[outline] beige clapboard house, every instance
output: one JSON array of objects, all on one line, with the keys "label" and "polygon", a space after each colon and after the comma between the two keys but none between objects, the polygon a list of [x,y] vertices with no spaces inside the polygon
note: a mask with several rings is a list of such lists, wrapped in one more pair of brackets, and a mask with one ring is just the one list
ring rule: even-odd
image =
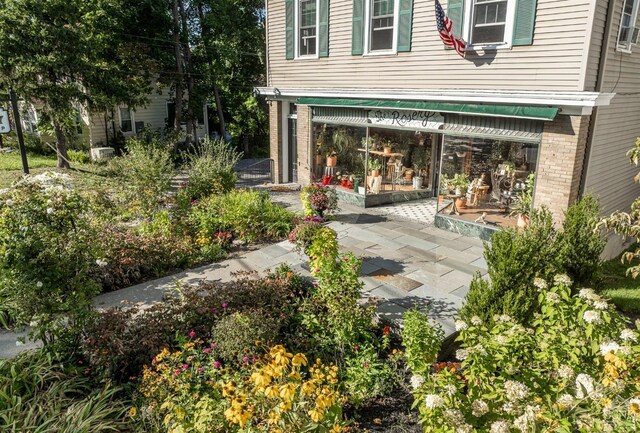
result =
[{"label": "beige clapboard house", "polygon": [[[267,0],[267,86],[258,89],[270,102],[271,157],[275,160],[277,182],[296,181],[303,184],[330,175],[343,198],[363,205],[441,195],[436,225],[483,235],[486,229],[514,224],[515,217],[509,215],[522,194],[527,192],[527,178],[534,180],[533,204],[548,206],[559,221],[568,205],[588,191],[599,195],[603,213],[627,209],[639,192],[632,179],[634,171],[625,154],[640,133],[640,71],[639,18],[640,0],[448,0],[441,5],[453,23],[453,34],[468,42],[464,59],[443,44],[437,31],[434,0]],[[466,195],[446,182],[456,176],[470,180]],[[324,160],[334,152],[338,162]],[[369,164],[381,167],[372,173]]]}]

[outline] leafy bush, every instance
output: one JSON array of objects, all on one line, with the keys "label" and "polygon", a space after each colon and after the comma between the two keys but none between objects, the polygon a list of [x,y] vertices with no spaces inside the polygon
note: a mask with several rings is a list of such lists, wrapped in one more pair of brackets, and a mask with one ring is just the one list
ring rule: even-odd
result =
[{"label": "leafy bush", "polygon": [[465,302],[459,314],[465,321],[476,315],[486,321],[498,314],[508,314],[520,323],[527,323],[537,306],[537,295],[530,283],[534,277],[547,278],[559,269],[557,233],[554,228],[550,211],[544,209],[532,211],[530,224],[522,231],[511,229],[498,231],[493,235],[491,244],[485,243],[485,258],[490,282],[483,280],[478,273],[472,281]]},{"label": "leafy bush", "polygon": [[98,386],[82,372],[83,368],[70,366],[67,360],[56,359],[42,350],[23,354],[12,360],[0,360],[0,430],[4,432],[77,433],[111,432],[124,430],[127,426],[124,417],[127,409],[126,401],[119,396],[121,389],[108,385]]},{"label": "leafy bush", "polygon": [[45,343],[50,343],[64,320],[69,319],[73,322],[74,315],[81,315],[89,308],[93,296],[98,292],[98,285],[91,279],[89,271],[94,261],[92,241],[95,237],[89,223],[87,201],[70,189],[70,177],[54,173],[44,173],[37,176],[26,178],[0,196],[0,255],[4,258],[0,263],[0,275],[2,279],[3,293],[9,303],[16,307],[16,319],[22,323],[36,322],[37,337],[43,339]]},{"label": "leafy bush", "polygon": [[109,163],[109,170],[122,179],[125,188],[122,193],[124,200],[133,211],[145,215],[150,215],[155,211],[159,203],[169,191],[171,186],[171,181],[175,173],[171,160],[170,151],[158,142],[147,143],[132,138],[127,141],[128,154],[112,159]]},{"label": "leafy bush", "polygon": [[295,244],[296,248],[306,253],[309,247],[311,246],[314,239],[318,233],[323,227],[321,219],[314,217],[306,217],[302,220],[297,222],[295,226],[288,236],[289,241]]},{"label": "leafy bush", "polygon": [[276,239],[282,239],[290,232],[293,220],[293,214],[285,209],[273,203],[266,192],[250,191],[239,191],[235,190],[223,195],[212,195],[199,202],[194,208],[191,218],[196,231],[196,238],[204,239],[210,241],[215,240],[215,234],[223,231],[232,233],[232,235],[246,242],[252,242],[257,240]]},{"label": "leafy bush", "polygon": [[342,432],[344,423],[341,418],[343,398],[339,393],[338,367],[317,362],[307,368],[307,357],[301,353],[291,354],[282,346],[274,346],[252,368],[226,369],[214,356],[209,347],[203,348],[192,342],[186,342],[178,352],[161,351],[155,358],[153,369],[146,368],[140,390],[142,397],[139,420],[146,426],[145,431],[186,431],[202,433],[214,431],[235,432],[247,431],[258,432]]},{"label": "leafy bush", "polygon": [[410,310],[403,315],[404,325],[401,334],[407,365],[414,375],[418,375],[424,377],[428,374],[431,367],[435,362],[444,338],[444,333],[441,327],[432,325],[426,313],[415,310]]},{"label": "leafy bush", "polygon": [[243,312],[236,312],[220,319],[214,326],[212,330],[212,337],[215,344],[215,354],[220,356],[221,360],[231,364],[242,365],[259,356],[260,345],[271,345],[279,334],[279,318],[273,316],[266,310],[248,310]]},{"label": "leafy bush", "polygon": [[567,275],[556,275],[553,287],[547,290],[547,281],[537,279],[539,307],[530,327],[524,327],[507,315],[499,315],[489,323],[476,316],[458,325],[462,347],[456,355],[462,362],[461,369],[443,369],[432,373],[414,392],[425,431],[436,432],[464,431],[521,432],[545,431],[618,432],[637,431],[640,426],[640,402],[638,398],[637,381],[640,376],[638,330],[627,329],[621,316],[591,289],[582,289],[577,296],[571,296],[570,279]]},{"label": "leafy bush", "polygon": [[73,162],[81,164],[85,164],[90,163],[91,159],[88,153],[84,151],[71,149],[67,149],[68,156],[70,161]]},{"label": "leafy bush", "polygon": [[334,189],[325,185],[312,183],[302,188],[301,195],[301,199],[303,206],[305,216],[310,216],[317,215],[321,217],[328,213],[334,213],[337,209],[337,195]]},{"label": "leafy bush", "polygon": [[193,199],[198,200],[212,194],[226,193],[234,189],[236,178],[234,167],[242,155],[235,150],[231,145],[223,140],[212,140],[206,139],[196,145],[194,152],[188,155],[186,167],[189,179],[184,188],[185,192]]},{"label": "leafy bush", "polygon": [[558,260],[564,270],[574,281],[578,287],[589,285],[596,280],[601,264],[600,256],[604,249],[605,243],[602,239],[598,230],[596,229],[600,219],[599,212],[599,200],[591,195],[587,195],[567,209],[563,225],[563,230],[558,237],[559,246],[558,253]]}]

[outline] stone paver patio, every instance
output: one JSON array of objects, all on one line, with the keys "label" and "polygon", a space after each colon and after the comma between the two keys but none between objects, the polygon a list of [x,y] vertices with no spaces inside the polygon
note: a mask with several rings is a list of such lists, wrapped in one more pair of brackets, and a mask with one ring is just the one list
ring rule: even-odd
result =
[{"label": "stone paver patio", "polygon": [[[455,312],[460,306],[475,272],[486,274],[486,263],[483,258],[482,241],[436,228],[428,216],[436,206],[433,200],[368,209],[344,206],[329,226],[337,232],[340,249],[363,257],[362,276],[364,297],[379,299],[378,314],[385,320],[400,321],[403,313],[412,307],[427,308],[430,316],[441,324],[447,336],[453,332]],[[240,271],[255,272],[260,275],[282,263],[287,263],[306,277],[310,275],[305,256],[293,250],[293,245],[286,240],[257,250],[239,253],[226,260],[98,296],[95,301],[96,307],[103,308],[132,305],[143,305],[161,301],[164,295],[175,288],[177,284],[195,284],[201,281],[229,281],[234,279],[233,273]],[[16,334],[1,332],[0,337],[0,358],[12,355],[32,345],[16,347]],[[275,201],[295,210],[300,208],[299,193],[277,193],[273,197]],[[410,211],[401,207],[410,206]]]}]

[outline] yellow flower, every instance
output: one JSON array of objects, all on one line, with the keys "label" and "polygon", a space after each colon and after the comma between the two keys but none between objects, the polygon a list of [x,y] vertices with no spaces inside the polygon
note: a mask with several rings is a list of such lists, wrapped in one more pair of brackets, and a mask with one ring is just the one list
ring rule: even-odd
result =
[{"label": "yellow flower", "polygon": [[274,384],[266,388],[264,392],[265,396],[269,398],[277,398],[279,393],[279,391],[278,386]]},{"label": "yellow flower", "polygon": [[608,407],[612,405],[612,400],[609,398],[601,398],[600,400],[600,404],[604,407]]},{"label": "yellow flower", "polygon": [[315,385],[312,381],[308,381],[304,383],[301,388],[301,393],[306,396],[310,395],[312,393],[316,386]]},{"label": "yellow flower", "polygon": [[640,399],[638,398],[633,398],[635,399],[631,399],[628,409],[629,414],[635,416],[636,416],[640,415]]},{"label": "yellow flower", "polygon": [[331,428],[330,433],[341,433],[345,430],[342,427],[338,425],[335,425]]},{"label": "yellow flower", "polygon": [[292,359],[292,365],[296,366],[297,367],[302,365],[306,366],[307,364],[307,359],[305,355],[301,353],[297,353]]},{"label": "yellow flower", "polygon": [[222,393],[223,397],[231,397],[235,394],[236,384],[232,381],[229,382],[224,384],[222,388]]},{"label": "yellow flower", "polygon": [[268,422],[271,424],[275,424],[279,422],[281,418],[279,413],[278,413],[274,411],[270,411],[269,414],[269,418]]},{"label": "yellow flower", "polygon": [[288,401],[292,401],[295,395],[295,390],[296,392],[297,385],[293,383],[288,383],[286,384],[281,386],[280,389],[280,395],[284,400]]},{"label": "yellow flower", "polygon": [[286,412],[292,409],[292,403],[290,402],[284,402],[284,401],[279,404],[279,408],[281,412]]},{"label": "yellow flower", "polygon": [[128,412],[128,416],[133,418],[136,414],[137,412],[137,408],[132,406]]},{"label": "yellow flower", "polygon": [[317,423],[318,422],[324,417],[324,411],[316,407],[308,411],[308,413],[310,417],[313,421]]},{"label": "yellow flower", "polygon": [[257,387],[265,387],[269,385],[272,381],[274,379],[263,369],[262,371],[253,373],[251,376],[251,379]]},{"label": "yellow flower", "polygon": [[294,379],[298,381],[301,381],[301,375],[296,371],[292,371],[288,376],[289,378]]}]

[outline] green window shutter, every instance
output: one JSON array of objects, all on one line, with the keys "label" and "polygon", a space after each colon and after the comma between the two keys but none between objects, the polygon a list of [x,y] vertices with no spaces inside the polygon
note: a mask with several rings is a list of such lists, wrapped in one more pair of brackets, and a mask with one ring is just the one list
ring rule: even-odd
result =
[{"label": "green window shutter", "polygon": [[285,44],[286,58],[287,60],[294,59],[294,37],[295,33],[294,28],[294,0],[285,0]]},{"label": "green window shutter", "polygon": [[[464,17],[464,0],[448,0],[447,9],[446,13],[449,18],[453,23],[452,29],[452,33],[457,37],[462,37],[462,29]],[[445,46],[445,49],[450,50],[454,48]]]},{"label": "green window shutter", "polygon": [[329,53],[329,0],[319,0],[318,3],[319,22],[318,37],[318,49],[319,57],[328,57]]},{"label": "green window shutter", "polygon": [[399,8],[399,12],[397,32],[397,52],[407,52],[411,51],[412,18],[413,0],[400,0]]},{"label": "green window shutter", "polygon": [[513,33],[512,45],[516,46],[527,45],[531,45],[533,42],[533,35],[535,24],[536,0],[516,0],[516,8]]},{"label": "green window shutter", "polygon": [[353,0],[352,30],[352,55],[363,55],[364,35],[364,24],[365,0]]}]

